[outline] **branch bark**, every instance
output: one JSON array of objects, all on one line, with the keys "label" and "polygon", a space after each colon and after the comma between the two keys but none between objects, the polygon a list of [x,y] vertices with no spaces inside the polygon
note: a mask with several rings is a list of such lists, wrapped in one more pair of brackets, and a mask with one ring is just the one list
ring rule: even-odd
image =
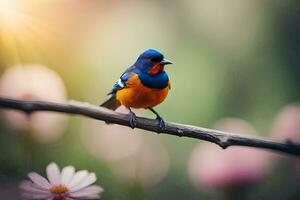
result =
[{"label": "branch bark", "polygon": [[[167,122],[165,130],[160,132],[159,126],[156,120],[139,117],[137,119],[137,128],[154,132],[193,138],[208,141],[218,145],[224,149],[230,146],[244,146],[260,148],[281,152],[293,155],[300,156],[300,144],[297,144],[290,141],[280,142],[264,138],[246,136],[209,129],[188,125]],[[37,111],[48,111],[79,115],[80,115],[111,123],[118,124],[124,126],[130,126],[128,118],[128,115],[112,111],[108,109],[92,105],[91,104],[74,101],[70,101],[69,103],[58,103],[43,101],[34,101],[20,100],[0,97],[0,108],[14,109],[22,111],[28,114]]]}]

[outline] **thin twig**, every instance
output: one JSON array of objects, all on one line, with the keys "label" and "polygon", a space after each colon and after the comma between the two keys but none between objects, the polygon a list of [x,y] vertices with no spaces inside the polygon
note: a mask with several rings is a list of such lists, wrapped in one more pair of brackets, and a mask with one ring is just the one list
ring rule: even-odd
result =
[{"label": "thin twig", "polygon": [[[246,136],[209,129],[187,125],[167,122],[164,130],[160,131],[158,122],[156,120],[139,117],[137,119],[137,128],[154,132],[187,137],[208,141],[218,145],[224,149],[230,146],[247,146],[251,147],[262,148],[294,155],[300,156],[300,144],[297,144],[290,141],[283,143],[275,141],[269,139]],[[86,103],[71,101],[68,103],[58,103],[42,101],[29,101],[12,99],[0,97],[0,107],[20,110],[28,114],[37,111],[49,111],[81,115],[107,122],[126,126],[130,126],[128,118],[128,115],[112,111],[105,108],[99,107]]]}]

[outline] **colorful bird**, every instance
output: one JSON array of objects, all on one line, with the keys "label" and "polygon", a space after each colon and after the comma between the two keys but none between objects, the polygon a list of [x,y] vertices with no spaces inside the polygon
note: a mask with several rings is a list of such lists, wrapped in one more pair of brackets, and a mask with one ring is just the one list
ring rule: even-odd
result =
[{"label": "colorful bird", "polygon": [[108,100],[101,104],[100,106],[108,108],[112,110],[116,109],[122,105],[129,109],[129,121],[132,128],[136,128],[136,123],[137,121],[135,113],[130,108],[141,108],[148,109],[153,112],[156,116],[156,118],[159,122],[159,127],[161,130],[165,129],[165,122],[163,118],[152,108],[163,102],[166,97],[171,86],[168,75],[164,69],[165,65],[172,64],[172,62],[168,60],[164,59],[163,54],[156,50],[152,49],[148,49],[140,55],[135,63],[130,67],[121,75],[119,79],[114,85],[110,93],[108,94],[109,96]]}]

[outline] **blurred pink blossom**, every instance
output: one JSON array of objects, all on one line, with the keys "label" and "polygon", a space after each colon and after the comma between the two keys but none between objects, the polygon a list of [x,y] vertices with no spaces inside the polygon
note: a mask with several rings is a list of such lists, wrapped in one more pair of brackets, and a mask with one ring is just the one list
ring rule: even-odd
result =
[{"label": "blurred pink blossom", "polygon": [[277,139],[283,141],[288,140],[292,142],[300,142],[300,105],[295,104],[291,104],[291,105],[286,106],[280,111],[275,120],[272,129],[272,136]]},{"label": "blurred pink blossom", "polygon": [[170,160],[169,155],[165,147],[162,143],[157,137],[153,136],[145,136],[137,151],[133,154],[121,160],[111,163],[113,171],[124,181],[128,183],[137,183],[144,187],[144,188],[148,188],[153,186],[159,183],[164,179],[167,174],[169,170]]},{"label": "blurred pink blossom", "polygon": [[[84,144],[89,152],[96,157],[108,162],[114,162],[130,156],[138,151],[140,145],[142,141],[142,135],[143,131],[137,129],[133,130],[130,128],[112,124],[107,125],[96,120],[92,120],[84,120],[82,126],[82,139]],[[118,107],[117,112],[128,113],[128,110],[123,106],[119,108]]]},{"label": "blurred pink blossom", "polygon": [[85,170],[82,170],[75,173],[75,170],[73,166],[64,167],[61,172],[56,163],[50,163],[47,167],[46,171],[48,180],[35,172],[29,172],[28,176],[30,180],[23,181],[20,185],[22,199],[57,200],[96,199],[100,199],[100,195],[104,190],[100,186],[92,185],[96,180],[96,175]]},{"label": "blurred pink blossom", "polygon": [[[276,117],[272,127],[271,133],[272,137],[283,142],[289,142],[300,143],[300,104],[291,104],[286,106],[280,111]],[[293,171],[300,180],[300,163],[299,159],[284,154],[280,155],[277,154],[273,156],[279,161],[283,161],[280,159],[285,159],[285,161],[291,161],[294,163],[290,166],[294,166]]]},{"label": "blurred pink blossom", "polygon": [[[122,180],[127,183],[138,183],[144,187],[150,187],[160,182],[167,175],[169,168],[169,156],[165,147],[158,136],[149,136],[144,134],[144,131],[138,129],[132,130],[132,129],[112,124],[108,125],[95,120],[85,120],[82,129],[82,138],[85,145],[91,154],[109,163],[114,173]],[[121,106],[116,112],[128,113],[127,109]],[[137,115],[139,115],[137,110]]]},{"label": "blurred pink blossom", "polygon": [[[242,147],[232,146],[225,150],[213,144],[199,144],[192,153],[189,164],[189,177],[196,186],[211,189],[225,189],[243,186],[260,182],[264,177],[268,170],[269,164],[269,155],[262,150],[246,147]],[[219,130],[243,134],[244,133],[253,135],[257,133],[254,128],[249,124],[247,122],[240,119],[231,118],[227,118],[216,122],[215,128]]]},{"label": "blurred pink blossom", "polygon": [[[17,65],[6,70],[2,75],[0,79],[0,96],[26,100],[44,100],[56,102],[62,102],[66,101],[66,89],[61,77],[53,71],[41,65]],[[29,116],[21,112],[6,110],[4,114],[7,121],[12,127],[22,132],[29,131],[34,138],[41,142],[51,142],[57,139],[62,133],[66,125],[67,120],[66,116],[57,113],[41,112],[33,113]]]}]

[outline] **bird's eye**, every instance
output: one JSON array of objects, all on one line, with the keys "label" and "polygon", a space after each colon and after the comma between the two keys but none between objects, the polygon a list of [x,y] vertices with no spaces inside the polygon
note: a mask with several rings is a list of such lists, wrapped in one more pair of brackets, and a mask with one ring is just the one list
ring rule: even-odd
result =
[{"label": "bird's eye", "polygon": [[161,61],[161,58],[159,57],[153,57],[155,58],[150,58],[151,61],[155,63],[157,63]]}]

